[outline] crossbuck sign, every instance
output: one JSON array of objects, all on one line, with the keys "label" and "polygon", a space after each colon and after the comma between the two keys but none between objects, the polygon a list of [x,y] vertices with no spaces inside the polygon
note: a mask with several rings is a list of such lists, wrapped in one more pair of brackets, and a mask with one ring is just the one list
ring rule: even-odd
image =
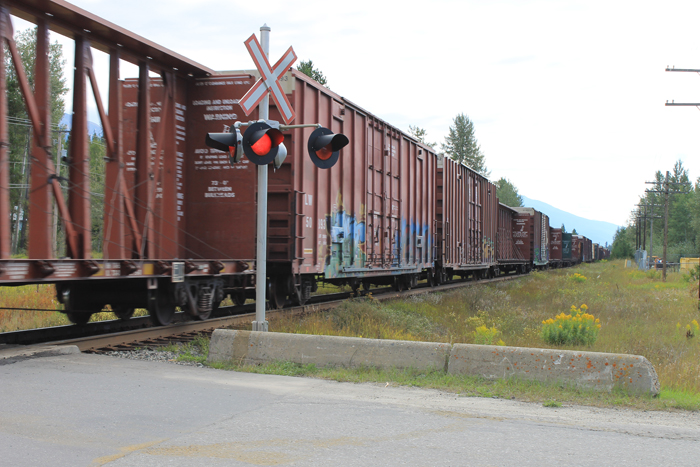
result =
[{"label": "crossbuck sign", "polygon": [[262,76],[239,102],[239,103],[246,115],[250,115],[269,91],[285,123],[289,124],[295,119],[295,113],[279,81],[280,76],[286,72],[297,59],[292,47],[289,48],[286,52],[276,63],[272,68],[255,34],[244,42],[257,67]]}]

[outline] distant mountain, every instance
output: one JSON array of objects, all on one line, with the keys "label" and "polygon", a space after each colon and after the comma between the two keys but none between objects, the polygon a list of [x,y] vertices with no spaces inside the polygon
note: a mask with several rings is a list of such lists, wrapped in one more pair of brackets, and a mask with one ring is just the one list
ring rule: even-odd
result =
[{"label": "distant mountain", "polygon": [[569,233],[575,228],[577,233],[590,239],[595,243],[605,245],[606,241],[611,246],[614,235],[619,226],[608,222],[592,220],[586,219],[556,208],[546,203],[522,196],[524,207],[531,207],[548,215],[550,220],[550,227],[560,228],[563,223]]},{"label": "distant mountain", "polygon": [[[88,136],[91,136],[96,133],[99,137],[103,135],[103,128],[98,124],[88,121]],[[67,114],[66,112],[60,122],[60,125],[64,125],[70,130],[72,127],[72,114]]]}]

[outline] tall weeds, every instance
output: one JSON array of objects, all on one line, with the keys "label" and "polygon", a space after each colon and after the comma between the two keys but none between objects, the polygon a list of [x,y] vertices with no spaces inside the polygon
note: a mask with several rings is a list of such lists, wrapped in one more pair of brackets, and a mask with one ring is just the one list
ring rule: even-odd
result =
[{"label": "tall weeds", "polygon": [[[64,314],[53,311],[28,311],[28,309],[54,310],[63,308],[56,298],[54,285],[30,285],[17,287],[0,287],[0,332],[6,332],[18,330],[69,324]],[[4,308],[17,308],[15,309],[2,309]]]}]

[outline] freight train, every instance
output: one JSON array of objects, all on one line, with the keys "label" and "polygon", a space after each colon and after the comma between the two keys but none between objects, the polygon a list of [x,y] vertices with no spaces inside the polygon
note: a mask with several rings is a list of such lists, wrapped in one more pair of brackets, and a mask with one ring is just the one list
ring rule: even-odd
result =
[{"label": "freight train", "polygon": [[[72,130],[66,163],[68,176],[53,166],[48,108],[37,103],[44,90],[32,94],[24,73],[17,72],[34,136],[30,167],[31,189],[27,192],[28,212],[10,208],[7,143],[0,144],[0,287],[52,282],[71,322],[81,324],[107,304],[121,319],[128,319],[136,308],[147,308],[157,325],[169,322],[178,307],[198,319],[207,319],[227,295],[237,304],[254,296],[257,184],[254,167],[247,158],[230,165],[227,154],[205,145],[207,133],[227,131],[241,115],[239,100],[259,77],[249,72],[218,73],[71,5],[45,1],[38,7],[10,0],[10,12],[39,25],[36,57],[42,57],[49,27],[76,40]],[[323,171],[304,154],[312,129],[299,127],[283,133],[290,154],[268,177],[266,288],[270,307],[306,303],[319,281],[349,285],[355,291],[375,285],[392,285],[400,291],[425,278],[431,286],[458,277],[476,279],[590,261],[607,253],[586,239],[549,228],[547,215],[531,209],[512,208],[499,203],[494,185],[482,176],[450,160],[367,111],[292,69],[279,79],[298,117],[294,123],[315,123],[347,136],[349,143],[335,167]],[[105,133],[105,174],[93,174],[87,142],[87,85],[91,85]],[[108,116],[97,88],[91,56],[91,46],[110,54],[109,109]],[[27,258],[11,258],[11,219],[28,234]],[[122,59],[139,66],[139,79],[119,81]],[[59,259],[53,251],[56,218],[65,236],[65,253]],[[95,202],[104,207],[103,228],[95,228],[90,215]],[[104,175],[104,193],[92,193],[90,178]],[[7,112],[0,109],[0,135],[7,133]],[[48,75],[48,63],[37,59],[35,73]],[[97,242],[103,246],[98,258],[91,249]],[[0,81],[5,80],[5,69],[0,66]],[[14,68],[23,67],[13,54]],[[280,120],[273,107],[270,118]]]},{"label": "freight train", "polygon": [[[292,68],[281,81],[297,115],[296,123],[317,123],[350,139],[335,167],[318,169],[305,153],[311,128],[296,128],[283,132],[289,154],[278,170],[270,170],[268,184],[267,297],[272,308],[305,303],[321,282],[350,286],[356,293],[373,285],[392,285],[397,290],[415,287],[421,279],[434,286],[457,277],[475,279],[527,273],[534,269],[558,268],[604,258],[610,253],[587,238],[550,227],[548,215],[531,208],[511,207],[499,202],[494,184],[480,174],[452,160]],[[166,106],[167,86],[158,78],[127,79],[121,82],[124,170],[106,173],[103,259],[51,258],[0,260],[0,287],[52,282],[71,322],[84,323],[107,304],[120,318],[128,319],[136,308],[147,308],[156,324],[168,324],[178,306],[198,319],[207,319],[227,295],[237,304],[254,297],[257,181],[255,166],[246,159],[232,165],[226,153],[206,146],[206,133],[226,131],[243,114],[237,102],[257,79],[253,72],[230,72],[189,80],[178,78]],[[160,135],[166,141],[147,157],[139,157],[139,144],[151,149],[156,137],[142,138],[145,118],[150,122],[150,135]],[[161,126],[169,124],[176,129],[175,134],[162,136]],[[270,108],[270,117],[280,119],[276,107]]]}]

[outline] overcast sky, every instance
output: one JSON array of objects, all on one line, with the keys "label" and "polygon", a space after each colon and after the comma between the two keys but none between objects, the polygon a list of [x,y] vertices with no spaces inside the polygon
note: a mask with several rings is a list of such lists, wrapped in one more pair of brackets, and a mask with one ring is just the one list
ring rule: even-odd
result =
[{"label": "overcast sky", "polygon": [[[664,72],[667,65],[700,69],[700,44],[697,31],[700,1],[464,1],[334,1],[128,0],[76,0],[71,3],[215,70],[251,69],[255,67],[242,42],[265,23],[271,27],[271,62],[275,62],[291,44],[300,60],[311,59],[326,76],[331,89],[406,132],[411,124],[427,129],[429,141],[442,143],[456,114],[465,113],[474,121],[477,136],[493,180],[509,178],[522,194],[583,217],[623,225],[656,170],[669,171],[680,158],[694,180],[700,176],[700,112],[694,107],[665,107],[665,101],[700,102],[700,76],[695,73]],[[28,26],[15,18],[16,30]],[[65,52],[72,64],[72,45]],[[124,72],[136,77],[136,68]],[[106,56],[95,60],[106,64]],[[101,92],[106,100],[106,83]]]}]

